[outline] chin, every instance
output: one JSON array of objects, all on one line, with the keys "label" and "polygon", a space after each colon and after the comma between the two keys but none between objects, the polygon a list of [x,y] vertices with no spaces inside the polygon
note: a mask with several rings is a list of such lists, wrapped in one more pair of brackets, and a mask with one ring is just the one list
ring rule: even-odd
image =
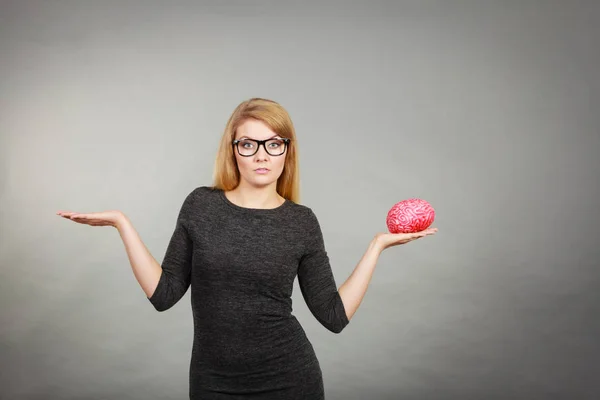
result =
[{"label": "chin", "polygon": [[247,182],[256,187],[264,187],[269,186],[273,184],[276,184],[278,179],[273,179],[272,177],[268,177],[264,176],[266,177],[252,177],[252,179],[246,179]]},{"label": "chin", "polygon": [[277,183],[277,180],[271,180],[273,179],[266,180],[256,179],[258,180],[254,180],[254,185],[257,186],[264,187],[272,185]]}]

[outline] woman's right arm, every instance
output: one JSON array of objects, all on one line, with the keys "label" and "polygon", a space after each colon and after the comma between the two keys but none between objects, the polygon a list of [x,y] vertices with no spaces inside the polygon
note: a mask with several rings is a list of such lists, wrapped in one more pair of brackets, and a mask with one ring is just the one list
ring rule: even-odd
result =
[{"label": "woman's right arm", "polygon": [[159,282],[162,273],[162,269],[160,265],[151,254],[141,239],[138,233],[127,216],[125,214],[121,214],[116,225],[116,227],[123,241],[134,275],[148,298],[152,297]]},{"label": "woman's right arm", "polygon": [[140,238],[129,219],[123,214],[116,225],[124,244],[135,276],[149,300],[157,311],[165,311],[175,305],[184,295],[190,286],[192,265],[193,245],[188,229],[190,211],[195,195],[195,190],[187,196],[180,209],[173,233],[161,264],[154,259]]},{"label": "woman's right arm", "polygon": [[79,213],[67,211],[56,212],[59,216],[83,224],[95,226],[113,226],[118,230],[123,242],[134,274],[146,295],[148,299],[158,311],[165,311],[177,303],[184,295],[191,283],[191,271],[193,244],[188,229],[189,217],[197,188],[187,196],[180,210],[174,231],[161,264],[157,262],[148,250],[127,216],[120,211],[116,210],[88,213]]}]

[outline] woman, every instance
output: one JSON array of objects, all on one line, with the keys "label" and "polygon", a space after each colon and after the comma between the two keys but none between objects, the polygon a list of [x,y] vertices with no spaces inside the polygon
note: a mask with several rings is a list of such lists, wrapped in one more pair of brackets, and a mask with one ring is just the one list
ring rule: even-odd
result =
[{"label": "woman", "polygon": [[185,199],[179,213],[174,231],[161,266],[150,254],[127,217],[119,211],[88,213],[58,212],[60,216],[83,224],[116,226],[124,243],[135,276],[153,306],[159,311],[167,310],[179,301],[190,286],[194,326],[194,337],[189,379],[190,399],[232,399],[246,396],[257,399],[324,399],[324,390],[321,368],[312,346],[292,311],[291,295],[296,275],[304,299],[313,316],[330,332],[339,333],[346,327],[363,299],[379,256],[384,249],[435,233],[438,229],[429,229],[415,234],[396,234],[382,233],[375,235],[353,273],[338,290],[331,269],[317,218],[310,208],[299,204],[298,152],[294,127],[286,110],[274,101],[255,98],[242,103],[235,109],[226,126],[215,163],[214,185],[197,187]]}]

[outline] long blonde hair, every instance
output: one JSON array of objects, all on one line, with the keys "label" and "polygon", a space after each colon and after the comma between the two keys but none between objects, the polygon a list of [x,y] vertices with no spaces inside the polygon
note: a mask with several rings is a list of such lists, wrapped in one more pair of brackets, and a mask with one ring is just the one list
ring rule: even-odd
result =
[{"label": "long blonde hair", "polygon": [[277,134],[284,138],[289,138],[290,142],[286,151],[284,167],[282,173],[277,182],[277,192],[283,197],[296,203],[300,202],[299,183],[298,152],[294,126],[288,113],[281,105],[272,100],[261,98],[252,98],[239,104],[233,112],[228,121],[221,139],[214,166],[213,181],[213,187],[226,191],[232,190],[238,186],[240,181],[240,176],[233,150],[232,142],[235,138],[236,129],[247,119],[253,119],[261,121]]}]

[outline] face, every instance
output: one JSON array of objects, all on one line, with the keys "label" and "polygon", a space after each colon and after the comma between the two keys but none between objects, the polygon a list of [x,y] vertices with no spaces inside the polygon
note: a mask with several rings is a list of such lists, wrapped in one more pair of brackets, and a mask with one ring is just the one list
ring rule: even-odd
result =
[{"label": "face", "polygon": [[[264,187],[277,184],[277,181],[283,171],[287,149],[282,155],[276,156],[267,153],[264,146],[260,145],[257,152],[253,155],[249,156],[243,156],[239,154],[238,149],[234,147],[234,152],[242,180],[241,184],[248,184],[255,187]],[[271,130],[267,125],[258,120],[248,119],[236,129],[236,139],[245,139],[264,140],[281,137]],[[243,142],[238,145],[241,151],[251,149],[258,144],[250,142]],[[265,146],[270,146],[269,151],[275,154],[278,143],[265,143]]]}]

